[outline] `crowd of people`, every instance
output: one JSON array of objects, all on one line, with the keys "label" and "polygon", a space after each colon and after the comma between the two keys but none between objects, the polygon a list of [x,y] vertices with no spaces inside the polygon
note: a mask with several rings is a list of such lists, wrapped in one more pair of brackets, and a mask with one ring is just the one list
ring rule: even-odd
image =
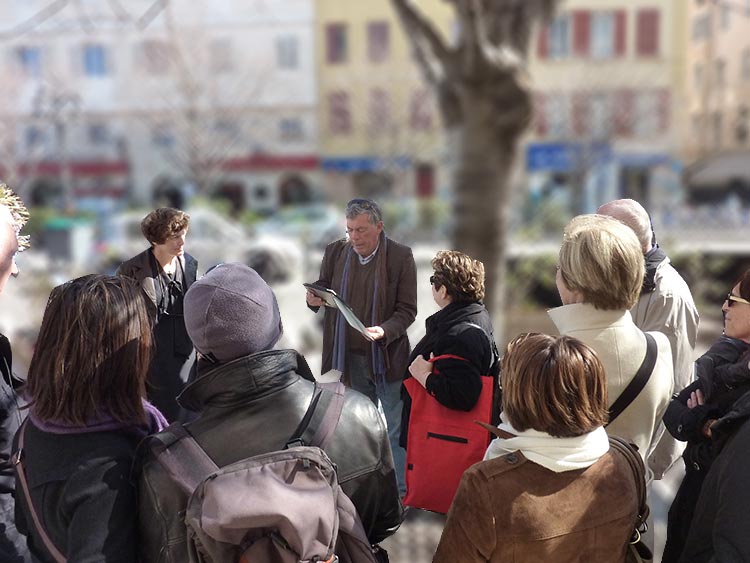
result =
[{"label": "crowd of people", "polygon": [[[407,510],[429,510],[446,516],[434,562],[556,561],[636,561],[646,556],[646,491],[682,454],[687,472],[669,514],[665,562],[750,561],[745,474],[750,465],[750,271],[734,283],[722,306],[726,327],[710,350],[692,362],[699,317],[689,289],[657,243],[647,211],[633,199],[608,202],[595,214],[573,217],[563,232],[555,279],[562,305],[548,312],[560,335],[521,334],[499,353],[490,316],[484,305],[484,264],[461,252],[444,249],[433,258],[429,282],[438,311],[426,319],[424,337],[411,348],[406,332],[417,315],[417,271],[411,248],[386,236],[380,206],[370,199],[354,199],[345,206],[346,237],[327,246],[314,288],[331,291],[336,299],[308,288],[305,305],[323,318],[323,373],[340,375],[341,383],[319,383],[300,353],[277,346],[284,329],[274,292],[256,271],[244,264],[219,264],[200,276],[197,262],[184,251],[190,216],[176,209],[160,208],[145,216],[141,227],[149,248],[121,265],[116,276],[92,274],[66,282],[50,293],[26,380],[13,376],[10,342],[0,337],[0,561],[104,561],[108,562],[289,561],[385,562],[389,556],[378,544],[397,530]],[[4,185],[0,189],[0,294],[9,277],[19,274],[15,255],[29,245],[21,231],[29,215],[19,198]]]}]

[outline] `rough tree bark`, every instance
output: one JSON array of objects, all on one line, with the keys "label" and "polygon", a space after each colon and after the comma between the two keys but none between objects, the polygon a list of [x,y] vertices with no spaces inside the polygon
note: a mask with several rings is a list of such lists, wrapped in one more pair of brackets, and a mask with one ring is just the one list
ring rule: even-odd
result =
[{"label": "rough tree bark", "polygon": [[445,0],[453,5],[459,22],[460,35],[455,45],[450,45],[418,6],[416,0],[391,0],[412,46],[415,58],[426,80],[434,88],[447,137],[451,157],[454,197],[453,211],[455,226],[452,243],[454,248],[482,261],[486,271],[486,305],[495,322],[498,341],[502,341],[504,299],[506,211],[517,141],[532,119],[532,105],[525,65],[532,25],[535,21],[550,18],[559,0]]}]

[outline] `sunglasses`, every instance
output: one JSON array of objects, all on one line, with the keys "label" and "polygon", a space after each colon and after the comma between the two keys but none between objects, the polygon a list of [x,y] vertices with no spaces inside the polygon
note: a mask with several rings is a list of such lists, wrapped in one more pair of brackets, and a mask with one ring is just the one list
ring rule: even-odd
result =
[{"label": "sunglasses", "polygon": [[435,275],[431,275],[429,279],[430,284],[433,286],[435,286],[438,281],[437,277]]},{"label": "sunglasses", "polygon": [[731,293],[731,292],[726,295],[726,300],[728,307],[732,306],[734,302],[742,303],[746,304],[750,304],[750,301],[742,298]]}]

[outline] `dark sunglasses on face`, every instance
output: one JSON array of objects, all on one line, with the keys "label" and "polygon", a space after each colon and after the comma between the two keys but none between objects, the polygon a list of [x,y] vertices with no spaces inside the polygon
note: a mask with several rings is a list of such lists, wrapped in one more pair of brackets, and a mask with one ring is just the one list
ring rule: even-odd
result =
[{"label": "dark sunglasses on face", "polygon": [[727,294],[726,299],[727,305],[728,307],[732,307],[735,302],[747,304],[750,304],[750,301],[735,295],[730,292],[730,293]]}]

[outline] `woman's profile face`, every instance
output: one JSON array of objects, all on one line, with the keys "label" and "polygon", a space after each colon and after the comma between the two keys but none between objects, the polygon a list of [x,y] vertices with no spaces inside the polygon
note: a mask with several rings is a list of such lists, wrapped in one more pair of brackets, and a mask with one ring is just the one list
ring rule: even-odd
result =
[{"label": "woman's profile face", "polygon": [[[735,301],[728,297],[723,303],[722,310],[724,314],[725,334],[730,337],[739,339],[750,343],[750,304],[739,301]],[[738,284],[732,288],[730,295],[744,300],[740,295],[740,285]]]},{"label": "woman's profile face", "polygon": [[184,247],[187,229],[180,233],[167,239],[163,244],[154,244],[155,249],[157,249],[166,254],[173,257],[184,255]]}]

